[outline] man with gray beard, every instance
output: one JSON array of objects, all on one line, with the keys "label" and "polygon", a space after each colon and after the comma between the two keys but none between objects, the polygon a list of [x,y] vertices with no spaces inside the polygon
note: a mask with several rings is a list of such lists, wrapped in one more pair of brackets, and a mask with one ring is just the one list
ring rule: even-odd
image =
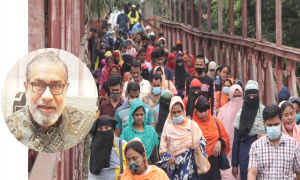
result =
[{"label": "man with gray beard", "polygon": [[6,118],[6,122],[10,131],[15,137],[18,140],[29,148],[36,151],[53,153],[66,150],[76,145],[83,139],[90,129],[93,124],[95,118],[95,114],[91,112],[85,111],[66,105],[65,101],[67,92],[69,86],[68,77],[68,69],[65,63],[53,52],[46,52],[38,55],[27,65],[26,74],[26,82],[24,82],[26,93],[26,99],[27,103],[25,107]]}]

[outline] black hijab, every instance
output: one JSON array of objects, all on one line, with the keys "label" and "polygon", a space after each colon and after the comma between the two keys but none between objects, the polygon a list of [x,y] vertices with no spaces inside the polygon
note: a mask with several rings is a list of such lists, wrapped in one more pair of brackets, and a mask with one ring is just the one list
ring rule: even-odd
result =
[{"label": "black hijab", "polygon": [[[122,41],[120,37],[118,37],[115,42],[114,46],[114,50],[120,49],[119,48]],[[119,42],[118,43],[118,41],[119,41]]]},{"label": "black hijab", "polygon": [[143,78],[144,79],[148,81],[149,81],[149,74],[150,74],[148,70],[149,69],[142,69],[142,71],[141,75]]},{"label": "black hijab", "polygon": [[158,121],[156,125],[156,132],[162,132],[163,130],[164,125],[167,118],[169,114],[169,109],[171,98],[168,99],[163,97],[164,96],[160,96],[159,106],[159,110]]},{"label": "black hijab", "polygon": [[188,99],[186,107],[186,116],[190,116],[192,119],[193,117],[195,106],[195,101],[196,101],[199,96],[200,98],[201,92],[200,90],[200,92],[197,94],[191,90],[199,89],[202,90],[201,89],[201,87],[197,87],[199,86],[195,87],[191,87],[191,89],[188,96]]},{"label": "black hijab", "polygon": [[[110,165],[110,158],[113,145],[114,137],[114,133],[115,127],[118,122],[118,121],[111,117],[107,115],[102,115],[95,121],[90,131],[91,136],[92,134],[91,154],[89,167],[90,165],[90,172],[93,174],[98,175],[103,168],[108,168]],[[110,130],[106,131],[98,131],[98,128],[102,126],[110,126],[111,128]]]},{"label": "black hijab", "polygon": [[114,47],[113,38],[109,38],[109,40],[108,45],[112,47]]},{"label": "black hijab", "polygon": [[132,62],[133,58],[131,55],[127,54],[123,55],[123,58],[124,62],[121,69],[122,77],[125,72],[129,72],[131,70],[131,66],[130,63]]},{"label": "black hijab", "polygon": [[[176,59],[175,74],[175,85],[180,89],[184,88],[186,79],[187,79],[187,74],[185,69],[184,64],[183,58],[179,57]],[[178,63],[179,63],[182,62],[182,66],[178,65]]]},{"label": "black hijab", "polygon": [[[240,118],[239,133],[245,135],[247,135],[250,131],[252,127],[256,117],[259,106],[259,97],[258,90],[256,89],[250,89],[245,91],[244,101],[243,104]],[[256,97],[252,99],[246,96],[250,94],[257,94],[257,96]]]}]

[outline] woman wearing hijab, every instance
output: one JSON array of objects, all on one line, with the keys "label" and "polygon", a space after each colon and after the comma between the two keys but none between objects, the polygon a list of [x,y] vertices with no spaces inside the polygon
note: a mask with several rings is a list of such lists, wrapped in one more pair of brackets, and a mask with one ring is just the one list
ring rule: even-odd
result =
[{"label": "woman wearing hijab", "polygon": [[154,121],[156,125],[155,126],[156,131],[158,135],[159,140],[160,139],[163,128],[166,120],[169,114],[169,109],[170,103],[172,96],[171,92],[168,90],[163,90],[160,97],[157,102],[157,104],[153,109],[153,115]]},{"label": "woman wearing hijab", "polygon": [[263,123],[263,116],[262,116],[265,106],[259,102],[259,91],[258,82],[251,80],[249,80],[246,85],[243,105],[241,110],[239,110],[237,114],[233,125],[234,127],[234,137],[232,151],[232,173],[235,178],[238,174],[238,165],[240,168],[240,173],[241,179],[247,179],[248,168],[249,158],[249,153],[252,143],[260,137],[265,133],[265,129]]},{"label": "woman wearing hijab", "polygon": [[222,150],[227,156],[230,149],[229,141],[229,137],[222,123],[219,118],[215,117],[215,118],[211,115],[210,110],[210,104],[205,97],[199,97],[196,101],[194,112],[193,119],[198,125],[202,132],[205,139],[206,139],[207,143],[205,150],[207,154],[211,167],[207,173],[200,175],[200,180],[221,180],[221,175],[219,165],[219,157]]},{"label": "woman wearing hijab", "polygon": [[109,71],[112,64],[113,64],[114,60],[112,56],[111,55],[107,55],[109,56],[106,56],[105,61],[105,65],[101,74],[101,75],[99,83],[99,89],[101,89],[103,83],[107,80]]},{"label": "woman wearing hijab", "polygon": [[142,68],[142,72],[141,75],[143,78],[144,79],[149,81],[149,74],[150,74],[148,69],[148,65],[145,63],[140,67]]},{"label": "woman wearing hijab", "polygon": [[123,55],[124,62],[121,69],[121,74],[123,78],[125,72],[129,72],[131,69],[131,65],[130,65],[133,59],[134,58],[130,55],[127,54]]},{"label": "woman wearing hijab", "polygon": [[157,42],[161,45],[161,47],[164,51],[165,52],[169,53],[168,49],[166,47],[166,42],[164,38],[159,38]]},{"label": "woman wearing hijab", "polygon": [[293,104],[296,115],[296,120],[297,124],[300,124],[300,99],[295,97],[291,97],[290,96],[289,101]]},{"label": "woman wearing hijab", "polygon": [[219,78],[215,81],[215,85],[216,91],[222,91],[222,87],[223,81],[227,78],[228,78],[230,71],[230,67],[227,65],[222,65],[220,69],[220,73]]},{"label": "woman wearing hijab", "polygon": [[[102,115],[95,121],[90,131],[92,137],[91,150],[91,154],[89,160],[89,169],[88,180],[112,180],[117,179],[120,172],[120,167],[122,163],[124,170],[127,165],[124,151],[126,145],[126,141],[120,139],[114,135],[115,127],[118,121],[111,117],[107,115]],[[120,160],[120,154],[119,148],[122,147],[122,162]]]},{"label": "woman wearing hijab", "polygon": [[145,146],[147,159],[149,164],[155,164],[158,160],[158,153],[157,149],[158,143],[158,138],[157,134],[155,130],[152,126],[146,124],[146,119],[145,112],[146,112],[144,103],[139,99],[135,99],[130,107],[130,111],[129,115],[128,124],[127,128],[123,131],[119,139],[123,139],[128,142],[135,138],[136,137],[140,138],[143,143]]},{"label": "woman wearing hijab", "polygon": [[138,138],[135,138],[129,142],[126,146],[125,150],[125,154],[127,165],[128,165],[125,171],[121,176],[121,180],[169,180],[168,176],[167,175],[163,170],[154,165],[148,165],[146,153],[145,148],[142,141]]},{"label": "woman wearing hijab", "polygon": [[173,71],[174,71],[176,64],[176,57],[174,53],[170,53],[168,56],[168,61],[166,65],[166,67],[167,67]]},{"label": "woman wearing hijab", "polygon": [[136,53],[137,53],[136,50],[132,45],[132,41],[129,39],[127,39],[126,42],[127,49],[126,50],[126,54],[128,54],[132,56],[133,57],[135,57]]},{"label": "woman wearing hijab", "polygon": [[130,74],[130,72],[125,72],[124,75],[122,85],[122,88],[127,80],[128,82],[128,78]]},{"label": "woman wearing hijab", "polygon": [[195,71],[194,63],[195,59],[193,55],[188,55],[190,56],[185,55],[186,59],[186,64],[185,69],[189,72],[189,76],[194,76],[192,75],[196,74],[196,69]]},{"label": "woman wearing hijab", "polygon": [[158,66],[154,69],[153,74],[160,74],[162,77],[162,85],[163,89],[167,89],[171,91],[172,95],[177,95],[178,93],[175,87],[172,82],[171,82],[167,80],[166,79],[164,71],[164,68],[160,67],[162,66]]},{"label": "woman wearing hijab", "polygon": [[[161,157],[161,161],[156,164],[162,168],[167,168],[167,174],[169,178],[173,180],[192,179],[200,179],[196,169],[195,158],[192,150],[199,147],[204,156],[207,158],[205,151],[206,141],[202,134],[202,130],[198,127],[197,123],[185,117],[185,111],[183,103],[179,96],[172,97],[169,109],[169,114],[164,125],[163,130],[161,137],[159,152]],[[193,126],[193,134],[191,134],[191,126]],[[192,144],[192,140],[191,136],[193,136],[194,144]]]},{"label": "woman wearing hijab", "polygon": [[220,110],[222,106],[223,107],[228,101],[229,90],[233,83],[234,79],[230,78],[226,78],[223,82],[222,87],[222,91],[220,91],[216,92],[216,103],[217,111],[216,110],[217,114]]},{"label": "woman wearing hijab", "polygon": [[118,65],[120,69],[122,66],[123,62],[121,54],[119,50],[117,50],[112,53],[113,55],[114,60],[114,64]]},{"label": "woman wearing hijab", "polygon": [[191,91],[190,91],[188,96],[183,100],[183,102],[185,105],[187,111],[186,115],[191,117],[190,118],[192,119],[193,117],[195,107],[195,103],[197,99],[197,98],[201,96],[201,87],[202,85],[200,81],[196,78],[194,78],[191,83]]},{"label": "woman wearing hijab", "polygon": [[122,39],[119,37],[117,37],[116,42],[115,42],[113,47],[115,51],[116,50],[119,49],[122,42]]},{"label": "woman wearing hijab", "polygon": [[242,80],[238,78],[234,80],[233,85],[238,84],[236,85],[240,85],[240,88],[241,86],[243,93],[244,91],[244,84]]},{"label": "woman wearing hijab", "polygon": [[[231,167],[232,154],[232,150],[234,134],[234,129],[233,124],[238,111],[242,108],[243,102],[243,92],[242,88],[238,85],[237,84],[230,87],[229,95],[230,99],[230,100],[227,104],[223,106],[219,112],[218,117],[224,126],[229,136],[230,151],[227,155],[228,160]],[[232,168],[230,168],[226,170],[221,170],[222,180],[232,180],[236,178],[232,175]],[[240,177],[238,174],[238,179],[240,179]]]},{"label": "woman wearing hijab", "polygon": [[208,66],[208,71],[207,75],[213,79],[215,78],[215,75],[217,66],[215,62],[213,61],[211,61]]},{"label": "woman wearing hijab", "polygon": [[178,57],[176,60],[176,64],[175,68],[173,72],[173,83],[174,83],[177,90],[179,96],[183,97],[184,96],[185,82],[188,77],[189,77],[189,73],[185,70],[183,59],[184,58]]},{"label": "woman wearing hijab", "polygon": [[105,59],[102,59],[98,64],[97,68],[92,74],[95,80],[98,92],[99,92],[99,81],[101,76],[102,70],[105,65]]}]

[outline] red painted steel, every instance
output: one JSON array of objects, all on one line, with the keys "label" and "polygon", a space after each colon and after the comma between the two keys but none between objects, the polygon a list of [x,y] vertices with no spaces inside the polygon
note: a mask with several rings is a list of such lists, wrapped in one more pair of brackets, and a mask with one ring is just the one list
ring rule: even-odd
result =
[{"label": "red painted steel", "polygon": [[207,31],[210,32],[211,32],[211,0],[207,0]]},{"label": "red painted steel", "polygon": [[198,27],[199,31],[202,31],[202,0],[198,0]]},{"label": "red painted steel", "polygon": [[256,39],[259,41],[261,41],[262,37],[262,33],[261,20],[261,0],[256,0]]},{"label": "red painted steel", "polygon": [[163,11],[164,7],[164,0],[161,0],[161,6],[162,4],[161,11],[161,20],[164,20],[164,17],[163,19],[164,15]]},{"label": "red painted steel", "polygon": [[230,32],[230,36],[233,37],[234,35],[234,2],[233,4],[234,0],[229,0],[229,22]]},{"label": "red painted steel", "polygon": [[172,19],[172,13],[171,4],[171,0],[169,0],[169,20],[171,23]]},{"label": "red painted steel", "polygon": [[173,1],[174,12],[173,16],[174,14],[174,23],[176,23],[176,1]]},{"label": "red painted steel", "polygon": [[242,36],[245,40],[247,37],[247,0],[242,0]]},{"label": "red painted steel", "polygon": [[235,68],[234,59],[234,44],[230,44],[230,66],[232,70],[231,71],[231,77],[236,77],[235,74],[236,71],[233,69],[235,69],[234,66]]},{"label": "red painted steel", "polygon": [[191,17],[190,15],[191,19],[191,28],[194,29],[194,0],[192,0],[190,1],[191,5]]},{"label": "red painted steel", "polygon": [[218,31],[219,33],[223,33],[223,26],[222,11],[222,0],[218,0]]},{"label": "red painted steel", "polygon": [[181,14],[181,1],[182,0],[178,1],[179,5],[179,21],[178,21],[180,25],[182,23]]},{"label": "red painted steel", "polygon": [[188,5],[187,0],[184,0],[184,23],[187,27],[188,23],[188,9],[187,11]]},{"label": "red painted steel", "polygon": [[282,45],[282,5],[281,0],[276,0],[275,2],[276,18],[276,43],[278,47],[281,47]]}]

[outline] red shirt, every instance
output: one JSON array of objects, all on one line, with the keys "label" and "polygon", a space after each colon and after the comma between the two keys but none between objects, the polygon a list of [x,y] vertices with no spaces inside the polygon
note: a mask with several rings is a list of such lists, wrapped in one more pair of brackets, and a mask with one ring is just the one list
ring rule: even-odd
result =
[{"label": "red shirt", "polygon": [[148,47],[146,51],[146,60],[145,58],[146,62],[150,63],[151,61],[151,53],[156,49],[153,47],[148,45]]},{"label": "red shirt", "polygon": [[104,102],[100,105],[100,114],[103,115],[108,115],[113,118],[115,117],[115,113],[117,109],[118,108],[122,105],[124,101],[120,98],[120,100],[118,104],[117,103],[116,107],[113,107],[112,103],[111,105],[111,98],[110,98]]}]

